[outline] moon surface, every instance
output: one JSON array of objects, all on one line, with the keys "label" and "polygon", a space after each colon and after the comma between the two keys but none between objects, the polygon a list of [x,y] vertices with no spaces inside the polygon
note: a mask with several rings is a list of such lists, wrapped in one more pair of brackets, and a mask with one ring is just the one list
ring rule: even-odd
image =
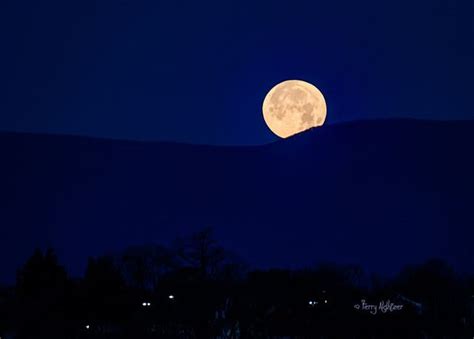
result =
[{"label": "moon surface", "polygon": [[264,100],[262,108],[264,119],[267,125],[273,133],[282,138],[286,138],[311,128],[323,125],[326,119],[327,107],[324,97],[320,91],[313,85],[307,82],[300,80],[288,80],[280,83],[275,86],[269,91]]}]

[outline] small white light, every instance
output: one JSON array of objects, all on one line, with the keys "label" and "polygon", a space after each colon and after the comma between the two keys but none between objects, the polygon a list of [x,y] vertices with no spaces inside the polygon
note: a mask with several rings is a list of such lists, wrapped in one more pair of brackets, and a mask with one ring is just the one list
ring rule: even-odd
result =
[{"label": "small white light", "polygon": [[143,301],[142,306],[146,307],[148,305],[146,304],[148,303],[144,302]]},{"label": "small white light", "polygon": [[85,327],[86,329],[90,329],[90,325],[86,325]]},{"label": "small white light", "polygon": [[174,299],[174,295],[169,295],[169,299]]},{"label": "small white light", "polygon": [[151,303],[147,303],[147,306],[151,306]]},{"label": "small white light", "polygon": [[324,304],[325,302],[327,305],[328,301],[329,300],[324,300]]}]

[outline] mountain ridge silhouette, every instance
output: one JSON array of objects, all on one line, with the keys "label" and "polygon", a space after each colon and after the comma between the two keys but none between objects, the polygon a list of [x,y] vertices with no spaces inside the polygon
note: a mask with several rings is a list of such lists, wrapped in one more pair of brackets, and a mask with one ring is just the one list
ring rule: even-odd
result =
[{"label": "mountain ridge silhouette", "polygon": [[2,233],[0,240],[1,280],[13,280],[16,268],[38,247],[54,246],[59,257],[73,275],[82,274],[88,256],[151,241],[168,244],[176,237],[211,225],[222,244],[240,255],[255,267],[302,267],[325,261],[360,264],[370,270],[391,274],[407,263],[416,263],[431,257],[441,257],[462,270],[473,270],[472,227],[474,219],[471,209],[474,189],[472,149],[474,132],[474,121],[427,121],[401,120],[364,121],[324,126],[287,139],[259,146],[216,146],[158,142],[108,140],[76,136],[0,133],[0,152],[2,159],[0,174],[0,222]]}]

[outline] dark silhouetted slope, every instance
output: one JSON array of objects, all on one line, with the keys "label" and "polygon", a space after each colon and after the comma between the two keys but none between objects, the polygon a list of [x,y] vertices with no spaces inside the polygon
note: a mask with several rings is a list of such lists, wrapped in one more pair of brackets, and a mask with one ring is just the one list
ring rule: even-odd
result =
[{"label": "dark silhouetted slope", "polygon": [[101,140],[78,137],[0,133],[1,166],[0,171],[0,254],[3,279],[11,279],[17,267],[32,251],[35,246],[55,246],[60,257],[74,274],[81,273],[87,256],[146,242],[169,242],[177,236],[213,225],[220,240],[256,266],[303,266],[322,261],[359,263],[370,269],[391,273],[406,263],[418,262],[432,256],[443,257],[462,269],[473,269],[474,197],[473,122],[438,122],[394,120],[362,122],[328,126],[268,145],[255,147],[222,147]]}]

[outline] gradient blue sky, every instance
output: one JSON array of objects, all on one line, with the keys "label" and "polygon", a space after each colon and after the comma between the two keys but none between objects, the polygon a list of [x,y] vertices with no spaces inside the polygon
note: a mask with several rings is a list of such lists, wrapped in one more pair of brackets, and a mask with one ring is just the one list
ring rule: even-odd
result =
[{"label": "gradient blue sky", "polygon": [[460,0],[374,1],[146,1],[31,1],[8,0],[0,2],[0,130],[72,134],[131,139],[164,140],[218,144],[256,144],[275,140],[264,124],[261,114],[261,103],[267,91],[279,81],[296,78],[312,82],[322,90],[328,103],[328,123],[351,120],[396,117],[410,117],[426,119],[474,119],[473,82],[474,76],[474,6],[472,1]]}]

